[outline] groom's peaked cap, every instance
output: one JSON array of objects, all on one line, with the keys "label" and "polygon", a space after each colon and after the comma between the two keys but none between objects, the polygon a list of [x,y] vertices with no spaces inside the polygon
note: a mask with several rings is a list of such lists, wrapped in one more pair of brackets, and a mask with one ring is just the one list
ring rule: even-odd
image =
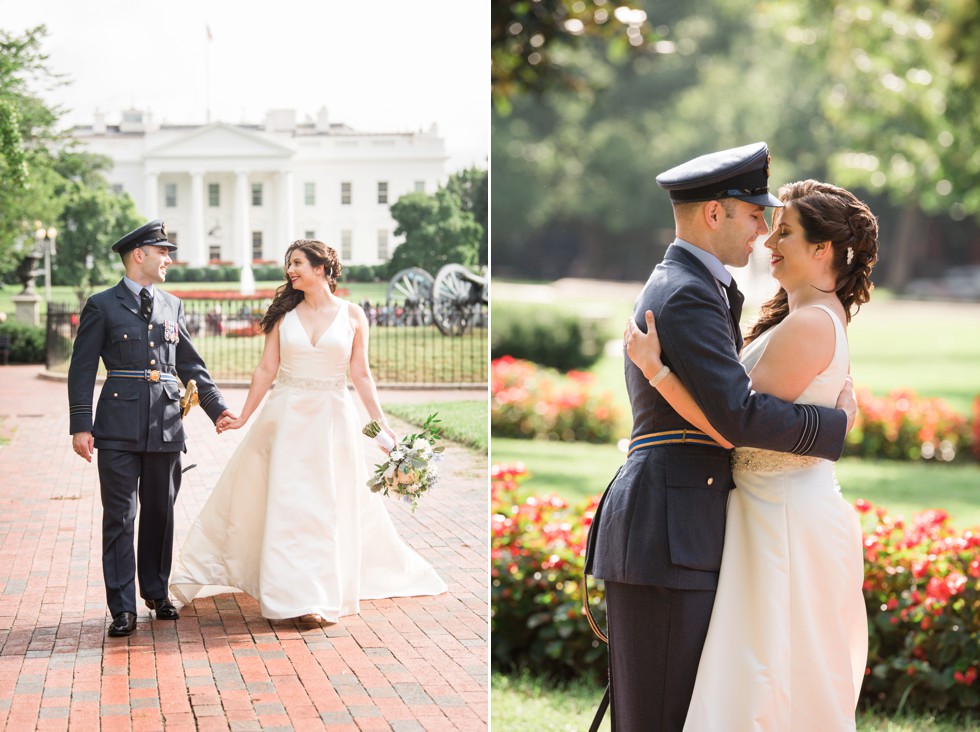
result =
[{"label": "groom's peaked cap", "polygon": [[169,242],[167,235],[166,226],[162,219],[154,219],[130,232],[121,238],[112,245],[112,251],[122,255],[136,248],[149,245],[166,247],[172,251],[176,250],[177,246]]},{"label": "groom's peaked cap", "polygon": [[704,155],[665,171],[656,177],[657,184],[669,192],[672,202],[696,202],[734,198],[753,204],[771,207],[782,207],[783,203],[769,193],[768,186],[770,156],[765,141]]}]

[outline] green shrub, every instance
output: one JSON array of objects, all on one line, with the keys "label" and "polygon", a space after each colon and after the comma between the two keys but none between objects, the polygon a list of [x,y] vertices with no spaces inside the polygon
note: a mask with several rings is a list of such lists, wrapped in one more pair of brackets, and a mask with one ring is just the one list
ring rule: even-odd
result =
[{"label": "green shrub", "polygon": [[524,304],[492,304],[491,358],[497,358],[507,355],[520,359],[524,359],[563,371],[586,369],[596,363],[602,354],[602,328],[599,321],[582,318],[563,309],[547,306]]},{"label": "green shrub", "polygon": [[45,345],[45,328],[17,322],[0,323],[0,335],[7,335],[10,339],[8,361],[11,363],[44,363],[46,354]]}]

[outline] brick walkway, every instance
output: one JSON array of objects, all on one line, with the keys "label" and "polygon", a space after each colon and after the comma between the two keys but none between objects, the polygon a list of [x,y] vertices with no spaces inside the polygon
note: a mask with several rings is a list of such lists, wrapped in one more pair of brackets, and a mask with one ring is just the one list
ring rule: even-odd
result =
[{"label": "brick walkway", "polygon": [[[38,379],[38,366],[0,366],[0,437],[7,439],[0,455],[0,729],[251,730],[487,730],[488,721],[488,625],[486,455],[450,444],[437,491],[425,498],[414,517],[403,503],[391,501],[388,506],[403,538],[433,563],[450,588],[443,596],[363,602],[361,614],[323,628],[261,618],[256,601],[240,593],[195,601],[176,623],[152,620],[147,609],[140,611],[137,630],[130,638],[106,638],[108,621],[100,563],[100,506],[96,465],[81,461],[70,449],[65,383]],[[178,505],[177,546],[244,431],[218,435],[199,408],[188,416],[189,450],[182,462],[199,466],[185,474]],[[479,392],[382,392],[382,401],[486,397]],[[244,403],[245,389],[224,390],[233,410]],[[402,435],[408,425],[391,420]]]}]

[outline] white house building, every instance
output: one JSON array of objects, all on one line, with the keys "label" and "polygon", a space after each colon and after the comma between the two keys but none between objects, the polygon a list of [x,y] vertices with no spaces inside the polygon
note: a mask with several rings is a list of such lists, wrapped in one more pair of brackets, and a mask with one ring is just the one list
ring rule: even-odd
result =
[{"label": "white house building", "polygon": [[298,123],[293,109],[268,112],[264,125],[237,125],[218,122],[205,125],[153,125],[148,115],[136,109],[124,112],[119,125],[106,125],[105,116],[97,113],[93,126],[75,126],[73,136],[91,152],[106,155],[114,161],[108,179],[115,188],[129,193],[146,219],[163,218],[180,260],[194,267],[220,261],[238,264],[281,260],[289,243],[298,238],[317,238],[336,248],[344,264],[377,264],[388,260],[399,242],[389,208],[401,195],[415,191],[434,192],[445,178],[446,147],[435,126],[425,132],[380,134],[358,132],[343,124],[330,122],[325,109],[315,119]]}]

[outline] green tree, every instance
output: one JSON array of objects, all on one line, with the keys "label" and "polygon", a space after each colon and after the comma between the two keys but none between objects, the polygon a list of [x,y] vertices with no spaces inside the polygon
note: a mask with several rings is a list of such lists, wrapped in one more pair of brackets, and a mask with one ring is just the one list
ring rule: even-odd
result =
[{"label": "green tree", "polygon": [[480,242],[477,263],[484,266],[488,264],[488,206],[489,202],[488,171],[474,166],[465,170],[459,171],[450,176],[445,187],[459,198],[463,210],[472,214],[476,223],[482,228],[482,234]]},{"label": "green tree", "polygon": [[455,192],[447,188],[440,188],[435,194],[411,193],[401,197],[391,208],[391,213],[398,225],[394,234],[405,236],[405,241],[397,247],[389,263],[389,276],[404,268],[421,267],[434,276],[443,265],[453,263],[474,267],[478,264],[480,244],[484,231],[469,211],[464,210],[462,202]]},{"label": "green tree", "polygon": [[48,107],[32,89],[38,84],[60,84],[60,77],[50,72],[45,65],[47,57],[40,48],[46,33],[44,26],[38,26],[16,36],[0,28],[0,276],[9,275],[19,264],[24,247],[33,246],[34,221],[54,222],[59,207],[52,194],[54,145],[63,137],[55,129],[60,110]]},{"label": "green tree", "polygon": [[84,299],[94,285],[106,282],[117,259],[111,252],[111,242],[141,223],[129,194],[117,194],[109,188],[104,175],[112,161],[77,149],[67,136],[56,128],[63,110],[48,106],[34,90],[36,86],[63,83],[61,77],[48,71],[42,45],[47,33],[42,25],[16,36],[0,29],[0,203],[0,275],[8,275],[16,269],[26,250],[34,246],[35,221],[58,228],[58,253],[52,262],[52,280],[61,284],[74,284],[80,299]]},{"label": "green tree", "polygon": [[131,198],[126,194],[116,193],[109,188],[102,174],[112,162],[106,157],[63,150],[57,162],[57,168],[62,177],[56,191],[62,203],[62,210],[58,219],[58,253],[52,278],[55,284],[72,284],[81,306],[96,285],[105,284],[113,277],[118,266],[118,256],[111,252],[111,245],[123,235],[143,223]]},{"label": "green tree", "polygon": [[587,64],[578,64],[575,50],[596,40],[600,42],[610,60],[620,61],[658,36],[647,24],[647,12],[625,5],[615,6],[605,0],[491,0],[491,80],[493,100],[498,111],[505,115],[510,112],[512,96],[527,93],[540,94],[550,89],[582,90],[593,84]]}]

